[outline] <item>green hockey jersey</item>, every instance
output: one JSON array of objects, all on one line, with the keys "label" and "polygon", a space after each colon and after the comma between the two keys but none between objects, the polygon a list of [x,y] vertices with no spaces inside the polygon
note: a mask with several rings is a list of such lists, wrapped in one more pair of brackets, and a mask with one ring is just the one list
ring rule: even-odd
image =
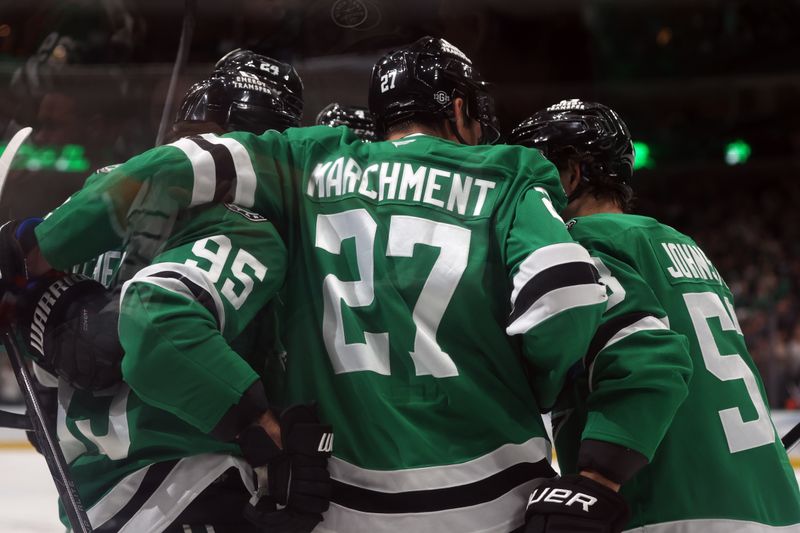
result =
[{"label": "green hockey jersey", "polygon": [[[636,450],[652,460],[621,489],[632,509],[631,531],[694,533],[800,531],[800,495],[794,473],[771,421],[762,384],[747,348],[734,311],[733,298],[719,272],[692,239],[653,219],[634,215],[600,214],[576,218],[568,224],[572,236],[584,245],[596,259],[602,278],[611,290],[609,309],[599,330],[589,371],[567,389],[556,406],[556,445],[560,466],[567,472],[574,471],[580,438],[610,441]],[[670,395],[662,377],[665,369],[689,375],[681,357],[687,340],[693,371],[687,397],[670,418],[686,392],[675,386]],[[667,327],[685,337],[683,344]]]},{"label": "green hockey jersey", "polygon": [[112,171],[106,179],[82,190],[36,229],[42,253],[55,266],[75,263],[117,244],[124,234],[143,233],[127,216],[134,204],[139,210],[164,212],[229,199],[268,217],[282,235],[290,256],[281,312],[282,339],[287,351],[287,398],[293,402],[318,401],[323,418],[333,424],[336,436],[330,468],[334,482],[333,503],[318,531],[379,532],[411,528],[422,531],[505,532],[520,526],[532,479],[551,474],[549,445],[539,412],[552,406],[570,367],[585,353],[608,297],[585,250],[571,239],[555,211],[566,203],[556,170],[538,151],[516,146],[466,146],[418,134],[391,142],[363,143],[346,128],[315,127],[252,135],[241,133],[192,137],[147,152]]},{"label": "green hockey jersey", "polygon": [[198,494],[228,469],[237,467],[247,488],[253,489],[252,472],[241,456],[237,445],[219,440],[209,434],[225,413],[264,372],[266,353],[252,342],[267,332],[252,331],[269,308],[265,306],[283,283],[286,265],[286,250],[274,227],[262,217],[233,205],[220,205],[190,210],[178,219],[156,257],[122,286],[119,329],[125,355],[123,362],[124,383],[100,392],[80,391],[59,382],[58,438],[95,531],[159,531],[171,523]]}]

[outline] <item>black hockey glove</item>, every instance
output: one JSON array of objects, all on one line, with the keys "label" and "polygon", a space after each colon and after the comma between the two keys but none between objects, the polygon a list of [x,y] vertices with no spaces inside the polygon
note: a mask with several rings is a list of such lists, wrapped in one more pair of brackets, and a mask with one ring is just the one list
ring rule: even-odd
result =
[{"label": "black hockey glove", "polygon": [[295,533],[310,532],[322,519],[322,513],[328,509],[331,490],[331,481],[327,466],[333,443],[333,433],[330,425],[320,423],[314,405],[298,405],[285,409],[280,418],[281,436],[284,450],[279,449],[260,425],[253,425],[244,430],[237,439],[246,460],[257,469],[266,468],[266,485],[259,488],[266,491],[257,504],[246,509],[245,516],[266,533]]},{"label": "black hockey glove", "polygon": [[581,475],[569,475],[561,478],[544,479],[534,490],[529,498],[526,513],[525,533],[620,533],[631,517],[627,503],[617,492],[591,479]]},{"label": "black hockey glove", "polygon": [[27,278],[27,274],[24,256],[36,246],[36,238],[33,230],[42,220],[33,218],[19,221],[15,220],[7,222],[0,227],[0,278],[4,285],[11,285],[22,286]]},{"label": "black hockey glove", "polygon": [[118,301],[103,285],[85,276],[63,274],[39,279],[31,284],[19,297],[17,325],[25,340],[27,350],[42,368],[63,379],[76,388],[93,391],[105,389],[121,381],[121,363],[123,352],[117,335]]}]

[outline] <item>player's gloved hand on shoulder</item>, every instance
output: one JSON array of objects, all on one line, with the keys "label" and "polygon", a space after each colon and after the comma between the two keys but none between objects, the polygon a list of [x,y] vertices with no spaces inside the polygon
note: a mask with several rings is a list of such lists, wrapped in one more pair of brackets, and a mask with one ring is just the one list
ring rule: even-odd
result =
[{"label": "player's gloved hand on shoulder", "polygon": [[77,388],[94,391],[105,389],[122,381],[121,362],[124,353],[117,336],[118,308],[118,299],[101,284],[83,275],[52,272],[32,282],[18,295],[17,327],[25,340],[26,349],[41,367]]},{"label": "player's gloved hand on shoulder", "polygon": [[254,424],[243,431],[237,439],[246,460],[262,474],[266,468],[266,486],[260,487],[260,492],[264,492],[257,505],[249,507],[246,512],[247,518],[268,533],[293,533],[310,532],[322,519],[322,513],[328,509],[331,491],[331,481],[327,466],[333,443],[332,426],[319,422],[314,405],[297,405],[286,409],[280,416],[281,437],[283,449],[279,448],[260,425]]},{"label": "player's gloved hand on shoulder", "polygon": [[620,494],[598,482],[581,475],[570,475],[559,478],[543,479],[530,495],[526,511],[525,533],[620,533],[630,519],[629,507]]}]

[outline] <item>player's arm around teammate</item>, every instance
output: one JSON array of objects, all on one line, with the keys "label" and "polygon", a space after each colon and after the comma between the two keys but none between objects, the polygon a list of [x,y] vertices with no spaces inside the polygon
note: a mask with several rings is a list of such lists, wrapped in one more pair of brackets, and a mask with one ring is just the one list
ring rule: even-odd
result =
[{"label": "player's arm around teammate", "polygon": [[[622,531],[630,517],[626,502],[615,492],[653,458],[678,409],[688,394],[688,384],[693,371],[687,338],[669,329],[667,314],[651,289],[626,258],[636,254],[637,250],[621,250],[619,239],[611,239],[603,232],[580,231],[590,222],[578,219],[568,222],[588,251],[610,293],[606,312],[578,371],[562,392],[553,412],[554,433],[562,471],[569,474],[560,480],[538,487],[531,497],[528,510],[528,532],[562,531],[564,527],[588,527],[587,531]],[[544,149],[559,168],[563,185],[571,201],[564,213],[569,216],[599,212],[600,201],[591,194],[581,194],[587,185],[579,179],[581,169],[598,172],[597,167],[610,174],[630,175],[632,168],[632,149],[627,131],[613,113],[598,113],[596,120],[606,126],[602,129],[594,123],[583,130],[568,127],[576,122],[587,123],[595,110],[585,111],[581,101],[576,112],[589,115],[583,122],[571,116],[570,102],[562,102],[522,123],[512,134],[514,142]],[[606,159],[599,157],[581,167],[575,146],[582,147],[599,141],[597,137],[619,149]],[[559,489],[570,490],[579,495],[585,487],[585,499],[557,498],[551,495]],[[577,477],[575,472],[596,472],[603,486]],[[631,197],[620,187],[618,202],[627,203]],[[553,142],[539,145],[542,138]],[[620,210],[613,201],[612,211]]]},{"label": "player's arm around teammate", "polygon": [[[281,532],[290,520],[301,530],[311,530],[327,507],[329,490],[326,456],[316,448],[331,428],[317,423],[313,411],[305,407],[290,408],[279,421],[272,411],[258,372],[229,345],[282,286],[287,264],[285,247],[275,228],[265,218],[231,204],[203,208],[185,214],[188,221],[177,240],[123,286],[120,304],[119,335],[125,354],[122,363],[123,379],[144,401],[173,414],[204,432],[224,441],[236,440],[252,467],[269,466],[269,503],[287,507],[283,513],[266,512],[257,519]],[[292,464],[278,465],[287,456]]]}]

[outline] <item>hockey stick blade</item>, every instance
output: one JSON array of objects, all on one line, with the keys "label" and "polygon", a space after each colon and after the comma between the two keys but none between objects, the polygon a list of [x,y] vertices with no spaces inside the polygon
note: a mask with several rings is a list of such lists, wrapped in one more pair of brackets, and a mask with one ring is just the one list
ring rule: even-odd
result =
[{"label": "hockey stick blade", "polygon": [[69,474],[68,467],[59,444],[54,436],[48,429],[45,422],[45,416],[36,394],[31,376],[14,335],[10,331],[5,331],[2,338],[21,392],[22,391],[31,425],[63,505],[72,529],[73,533],[92,533],[92,527],[74,484]]},{"label": "hockey stick blade", "polygon": [[9,172],[14,158],[19,149],[31,133],[33,129],[30,127],[24,127],[16,132],[7,145],[5,149],[0,156],[0,197],[1,199],[7,176]]},{"label": "hockey stick blade", "polygon": [[31,421],[27,415],[14,413],[0,409],[0,427],[14,429],[29,431],[33,431],[33,426]]}]

